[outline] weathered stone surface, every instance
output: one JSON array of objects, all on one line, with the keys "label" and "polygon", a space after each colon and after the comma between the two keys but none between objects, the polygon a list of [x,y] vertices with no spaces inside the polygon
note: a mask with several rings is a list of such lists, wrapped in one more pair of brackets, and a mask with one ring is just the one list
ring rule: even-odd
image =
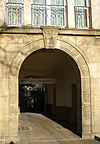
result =
[{"label": "weathered stone surface", "polygon": [[[69,28],[62,28],[60,29],[56,27],[49,27],[35,28],[31,26],[31,0],[25,0],[23,6],[24,10],[23,21],[23,27],[12,27],[6,28],[6,22],[7,16],[6,18],[5,13],[6,8],[5,6],[6,0],[0,0],[0,143],[5,143],[5,138],[9,141],[18,139],[18,115],[19,117],[18,108],[18,97],[19,95],[18,90],[18,86],[19,72],[22,65],[25,59],[34,52],[44,48],[49,49],[54,49],[59,50],[64,52],[71,57],[76,63],[79,69],[80,73],[80,78],[78,78],[76,83],[76,81],[73,82],[78,84],[79,79],[81,79],[81,87],[77,88],[81,90],[81,96],[82,104],[78,98],[79,103],[77,107],[80,108],[80,105],[82,105],[82,111],[78,115],[82,114],[82,138],[90,138],[96,134],[94,133],[100,133],[100,17],[100,0],[91,0],[92,29],[75,29],[74,1],[75,0],[67,0],[67,9],[66,13],[68,14],[68,22],[66,19],[66,25]],[[66,80],[60,72],[60,75],[61,83],[59,95],[62,95],[63,91],[62,88],[69,80],[67,75]],[[57,104],[72,106],[72,100],[67,98],[67,102],[63,99],[59,98]],[[72,80],[71,82],[69,91],[71,91]],[[50,69],[49,69],[44,73],[49,73]],[[60,71],[58,68],[54,71]],[[30,75],[33,74],[30,69]],[[66,71],[65,75],[69,74]],[[35,69],[34,73],[36,73]],[[42,74],[42,69],[41,72]]]},{"label": "weathered stone surface", "polygon": [[[43,48],[43,40],[37,40],[38,41],[33,41],[33,42],[25,46],[19,52],[15,51],[14,54],[15,55],[16,53],[16,55],[9,68],[10,68],[10,71],[9,71],[12,76],[9,77],[9,95],[9,103],[10,101],[9,111],[12,116],[16,114],[17,116],[18,112],[17,106],[18,104],[18,75],[20,67],[22,63],[28,55],[35,51],[36,50]],[[81,55],[75,47],[76,46],[72,46],[68,41],[66,42],[60,41],[60,45],[59,49],[63,50],[64,51],[74,58],[77,63],[80,67],[81,72],[82,71],[81,75],[85,76],[89,76],[88,71],[86,71],[87,67],[86,63],[85,62],[81,56]],[[83,86],[83,90],[82,92],[84,96],[84,98],[83,98],[85,103],[90,103],[90,93],[88,93],[90,87],[88,85],[88,79],[87,79],[83,81],[82,82]],[[84,112],[83,114],[84,116],[83,125],[88,123],[87,128],[90,127],[90,107],[89,104],[86,110],[84,105],[83,108],[84,106]],[[18,117],[15,117],[15,121],[13,124],[13,119],[10,120],[10,129],[13,128],[13,130],[10,130],[10,135],[14,134],[12,133],[14,132],[17,136],[17,130],[14,131],[14,129],[17,129],[17,122],[18,122],[16,118]],[[55,36],[54,39],[54,43],[52,43],[52,48],[56,48],[53,46],[56,44],[57,40],[57,34],[55,39]],[[44,35],[46,36],[44,37],[48,39],[52,36],[48,37],[48,35]],[[47,43],[46,45],[49,47],[48,42]],[[86,130],[87,133],[90,129]],[[84,74],[83,71],[83,67],[84,69]],[[45,40],[44,38],[44,42]],[[82,59],[82,63],[81,61]],[[15,128],[14,126],[15,124]],[[50,32],[50,29],[49,30]]]},{"label": "weathered stone surface", "polygon": [[[68,54],[76,63],[80,71],[81,84],[82,106],[83,110],[82,113],[83,117],[82,124],[84,131],[83,136],[84,134],[84,138],[89,132],[88,139],[90,135],[91,137],[90,131],[91,133],[91,127],[94,129],[93,133],[100,132],[99,121],[100,123],[100,116],[99,118],[98,114],[100,111],[100,102],[99,98],[100,90],[99,91],[100,83],[100,58],[99,54],[100,52],[99,41],[99,37],[95,37],[96,31],[93,36],[89,36],[89,31],[87,37],[83,36],[76,35],[75,34],[73,30],[74,35],[68,35],[68,31],[66,29],[62,31],[55,28],[45,28],[44,26],[43,30],[39,29],[33,30],[31,31],[34,32],[34,35],[30,33],[30,35],[24,34],[20,35],[21,29],[20,29],[19,33],[16,28],[16,32],[19,34],[4,34],[0,35],[0,76],[1,82],[0,89],[1,104],[1,111],[0,115],[1,119],[7,119],[8,123],[7,121],[6,125],[3,124],[3,127],[0,121],[1,127],[1,134],[5,135],[4,132],[5,127],[6,127],[6,129],[10,119],[10,135],[13,135],[13,131],[15,136],[19,135],[18,134],[18,118],[17,120],[18,112],[18,81],[19,71],[24,60],[31,54],[41,49],[47,48],[48,49],[54,49],[62,51]],[[17,115],[12,121],[9,117],[9,112],[12,116]],[[66,103],[63,99],[61,103],[66,105]],[[72,103],[68,99],[67,103]],[[9,130],[7,130],[7,134],[9,135]],[[91,122],[91,114],[93,119]],[[2,100],[3,96],[6,99]],[[38,31],[40,33],[37,35]],[[6,105],[6,108],[3,107]],[[85,36],[85,32],[84,30],[84,34]],[[87,36],[87,32],[86,30],[86,34]],[[64,80],[63,78],[62,76],[62,80]],[[91,78],[93,79],[91,82]],[[61,93],[63,93],[62,90]],[[1,116],[4,115],[4,117]]]},{"label": "weathered stone surface", "polygon": [[43,29],[44,41],[44,47],[47,48],[57,48],[57,40],[59,27],[49,27],[43,26],[45,27],[40,27]]}]

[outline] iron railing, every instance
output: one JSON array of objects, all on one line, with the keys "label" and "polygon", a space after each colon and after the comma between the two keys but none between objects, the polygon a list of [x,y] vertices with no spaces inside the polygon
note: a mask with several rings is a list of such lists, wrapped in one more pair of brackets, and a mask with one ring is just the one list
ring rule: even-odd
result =
[{"label": "iron railing", "polygon": [[90,8],[89,7],[75,6],[75,24],[76,28],[89,28],[89,18],[90,14],[89,13]]},{"label": "iron railing", "polygon": [[6,21],[8,26],[22,26],[23,20],[23,9],[22,5],[17,4],[19,5],[15,4],[17,5],[12,4],[8,4],[6,8],[7,8],[7,10]]},{"label": "iron railing", "polygon": [[57,26],[64,27],[65,25],[65,15],[66,17],[65,12],[66,14],[65,10],[65,7],[63,6],[40,6],[32,5],[32,26],[39,26],[43,25],[50,26]]},{"label": "iron railing", "polygon": [[45,20],[46,16],[46,8],[45,7],[41,7],[40,5],[40,7],[36,6],[32,6],[32,14],[31,12],[32,16],[32,25],[35,26],[46,25],[46,18]]},{"label": "iron railing", "polygon": [[51,18],[50,25],[53,26],[62,26],[60,27],[64,26],[64,8],[56,7],[52,7],[51,10],[50,15],[51,13]]}]

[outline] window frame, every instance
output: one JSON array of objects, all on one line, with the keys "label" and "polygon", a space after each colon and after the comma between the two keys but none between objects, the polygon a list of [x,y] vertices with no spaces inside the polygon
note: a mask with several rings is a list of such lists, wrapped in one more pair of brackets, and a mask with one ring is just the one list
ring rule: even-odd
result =
[{"label": "window frame", "polygon": [[24,4],[24,0],[21,1],[23,2],[19,3],[9,3],[8,0],[6,0],[6,4]]},{"label": "window frame", "polygon": [[[82,7],[90,7],[90,0],[85,0],[85,6],[82,6]],[[74,6],[79,6],[79,5],[75,5],[75,0],[74,0]],[[81,5],[80,5],[81,6]]]},{"label": "window frame", "polygon": [[[24,0],[22,0],[22,3],[9,3],[8,0],[6,0],[6,11],[5,15],[6,13],[5,19],[6,17],[6,25],[9,27],[22,27],[23,25],[23,23],[24,19],[23,21],[24,15],[24,9],[23,11],[24,5]],[[12,6],[13,8],[13,6],[17,7],[21,7],[21,25],[20,23],[18,24],[12,25],[14,24],[9,24],[8,21],[9,16],[8,15],[8,6]]]},{"label": "window frame", "polygon": [[[32,7],[38,6],[47,8],[47,14],[45,14],[46,18],[45,16],[45,26],[53,26],[51,27],[56,26],[63,28],[67,27],[66,26],[67,21],[66,23],[67,19],[67,14],[66,16],[67,12],[66,13],[67,9],[67,4],[66,0],[64,0],[64,5],[50,5],[49,2],[51,0],[45,0],[45,4],[33,4],[33,1],[32,3],[33,0],[31,0],[31,23],[32,27],[40,27],[43,25],[37,26],[38,25],[33,25],[32,20],[33,22],[32,15]],[[50,10],[52,7],[63,8],[64,9],[63,20],[64,25],[63,26],[55,25],[51,25],[50,22]],[[47,16],[48,14],[48,18]],[[47,23],[46,24],[46,22],[47,22]]]},{"label": "window frame", "polygon": [[[90,0],[85,0],[86,2],[86,6],[79,6],[75,5],[75,0],[74,3],[74,8],[75,22],[75,28],[78,29],[89,29],[90,27]],[[84,8],[84,11],[86,8],[87,12],[86,20],[87,22],[87,26],[85,27],[77,27],[76,24],[76,13],[75,8],[78,7],[76,8],[80,7],[78,8]]]}]

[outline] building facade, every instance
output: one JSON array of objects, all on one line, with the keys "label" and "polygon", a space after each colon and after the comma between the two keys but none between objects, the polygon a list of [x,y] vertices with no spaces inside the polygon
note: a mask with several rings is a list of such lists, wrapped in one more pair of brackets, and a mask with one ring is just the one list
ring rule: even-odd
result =
[{"label": "building facade", "polygon": [[0,88],[0,141],[3,142],[18,141],[19,139],[18,129],[19,125],[20,107],[19,97],[20,93],[19,86],[21,84],[21,80],[29,81],[30,77],[34,81],[41,81],[41,83],[45,85],[47,98],[46,105],[45,103],[47,113],[54,114],[57,119],[60,120],[66,121],[85,139],[92,139],[96,135],[100,133],[100,87],[100,20],[99,16],[100,12],[100,1],[98,0],[50,0],[0,0],[0,79],[1,81]]}]

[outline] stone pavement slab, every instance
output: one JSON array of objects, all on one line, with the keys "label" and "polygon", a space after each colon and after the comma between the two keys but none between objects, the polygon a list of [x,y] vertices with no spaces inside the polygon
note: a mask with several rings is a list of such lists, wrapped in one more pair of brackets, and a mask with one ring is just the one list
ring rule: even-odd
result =
[{"label": "stone pavement slab", "polygon": [[82,144],[100,144],[100,142],[96,140],[81,140]]},{"label": "stone pavement slab", "polygon": [[20,142],[16,144],[100,144],[100,142],[95,140],[83,140],[78,136],[74,134],[74,133],[60,125],[52,120],[41,114],[31,113],[22,113],[20,117],[19,129],[20,141]]},{"label": "stone pavement slab", "polygon": [[35,142],[34,141],[32,142],[28,142],[30,141],[25,142],[21,142],[17,144],[100,144],[100,142],[96,140],[66,140],[64,141],[48,141],[50,142],[46,141],[48,142],[42,142],[44,141],[38,142],[39,141]]}]

